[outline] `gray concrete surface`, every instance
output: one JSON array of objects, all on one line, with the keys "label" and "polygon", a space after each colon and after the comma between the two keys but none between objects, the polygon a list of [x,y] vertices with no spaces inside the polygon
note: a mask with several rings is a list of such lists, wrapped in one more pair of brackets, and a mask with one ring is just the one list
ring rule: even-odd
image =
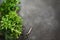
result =
[{"label": "gray concrete surface", "polygon": [[[29,32],[27,31],[32,27],[33,28],[30,35],[29,34],[29,39],[26,40],[60,40],[60,0],[21,0],[21,11],[19,13],[22,17],[24,20],[24,22],[23,23],[26,29],[25,32]],[[2,1],[0,0],[0,4]]]},{"label": "gray concrete surface", "polygon": [[60,0],[21,0],[21,7],[22,5],[20,15],[23,17],[24,21],[24,25],[26,29],[27,32],[31,26],[33,28],[30,35],[29,36],[29,40],[60,40]]}]

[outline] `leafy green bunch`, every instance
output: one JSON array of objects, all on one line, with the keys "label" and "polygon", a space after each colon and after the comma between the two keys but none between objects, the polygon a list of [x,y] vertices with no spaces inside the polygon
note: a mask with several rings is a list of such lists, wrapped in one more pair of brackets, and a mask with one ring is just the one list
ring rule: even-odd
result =
[{"label": "leafy green bunch", "polygon": [[20,17],[16,14],[17,13],[12,11],[8,14],[10,15],[6,15],[2,17],[0,31],[1,29],[2,33],[4,33],[6,40],[11,39],[11,40],[15,40],[15,38],[18,38],[22,32],[22,21],[21,17]]},{"label": "leafy green bunch", "polygon": [[19,6],[17,5],[21,2],[18,0],[3,0],[3,2],[0,6],[0,11],[3,15],[8,14],[9,11],[18,11],[19,10]]},{"label": "leafy green bunch", "polygon": [[17,11],[20,9],[18,5],[20,3],[19,0],[4,0],[2,4],[0,6],[0,16],[1,14],[0,19],[0,32],[4,35],[5,39],[6,40],[16,40],[18,37],[19,39],[19,37],[22,33],[22,23],[23,21],[21,17],[19,15],[18,17]]}]

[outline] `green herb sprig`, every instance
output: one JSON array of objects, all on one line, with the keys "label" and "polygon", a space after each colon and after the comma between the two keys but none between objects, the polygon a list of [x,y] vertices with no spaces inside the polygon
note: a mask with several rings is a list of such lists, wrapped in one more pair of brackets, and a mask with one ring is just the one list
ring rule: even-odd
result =
[{"label": "green herb sprig", "polygon": [[19,37],[22,33],[22,23],[23,21],[21,17],[19,15],[18,17],[17,11],[21,8],[17,5],[20,3],[19,0],[4,0],[2,4],[0,6],[0,16],[1,14],[0,19],[0,26],[1,24],[0,29],[0,33],[2,33],[4,35],[5,39],[6,40],[16,40],[18,37],[19,39]]}]

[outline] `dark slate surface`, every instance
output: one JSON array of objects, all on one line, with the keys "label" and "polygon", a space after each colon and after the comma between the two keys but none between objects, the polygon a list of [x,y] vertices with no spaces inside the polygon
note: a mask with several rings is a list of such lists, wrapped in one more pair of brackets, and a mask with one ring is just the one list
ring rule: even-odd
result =
[{"label": "dark slate surface", "polygon": [[[29,31],[28,30],[32,27],[33,28],[30,35],[29,34],[29,39],[26,40],[60,40],[60,0],[21,0],[22,5],[21,3],[22,8],[21,6],[22,9],[20,13],[19,14],[23,17],[24,21],[24,27],[27,29],[24,31],[25,33]],[[1,2],[1,0],[0,0],[0,4]],[[1,39],[0,38],[0,40],[1,40]]]},{"label": "dark slate surface", "polygon": [[31,26],[33,28],[30,35],[29,36],[29,40],[60,40],[60,0],[21,0],[22,5],[21,3],[22,7],[22,9],[20,13],[21,17],[22,16],[24,20],[24,25],[26,29],[27,32],[30,28]]}]

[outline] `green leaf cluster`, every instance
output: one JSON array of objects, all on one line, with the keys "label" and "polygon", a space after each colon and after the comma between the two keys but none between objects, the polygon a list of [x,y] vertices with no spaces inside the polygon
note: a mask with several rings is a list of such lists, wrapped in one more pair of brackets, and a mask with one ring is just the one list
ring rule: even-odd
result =
[{"label": "green leaf cluster", "polygon": [[19,0],[4,0],[2,4],[0,5],[0,9],[1,13],[5,15],[6,13],[7,15],[9,11],[18,11],[20,9],[18,5],[20,2]]},{"label": "green leaf cluster", "polygon": [[21,16],[18,16],[17,11],[21,8],[17,5],[21,2],[18,0],[4,0],[2,4],[0,6],[0,33],[2,33],[4,35],[5,39],[6,40],[16,40],[18,37],[19,39],[19,37],[22,33],[22,24],[23,20],[22,20]]}]

